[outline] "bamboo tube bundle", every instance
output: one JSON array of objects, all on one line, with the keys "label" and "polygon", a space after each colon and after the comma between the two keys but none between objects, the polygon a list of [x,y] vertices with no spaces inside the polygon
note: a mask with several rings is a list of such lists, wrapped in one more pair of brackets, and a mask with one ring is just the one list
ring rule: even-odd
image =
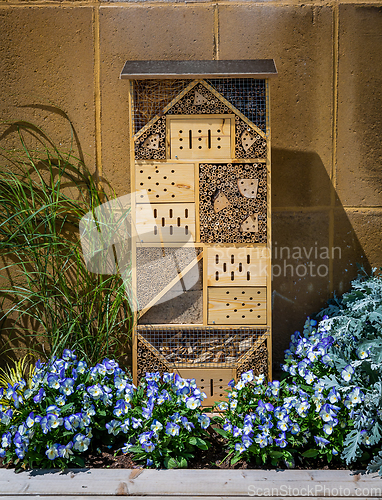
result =
[{"label": "bamboo tube bundle", "polygon": [[240,118],[236,115],[235,120],[235,158],[257,158],[266,159],[267,155],[267,143],[265,139]]},{"label": "bamboo tube bundle", "polygon": [[263,342],[258,348],[254,350],[248,358],[242,363],[237,367],[237,377],[240,378],[241,374],[247,371],[252,369],[255,376],[262,374],[264,374],[266,378],[268,374],[268,352],[266,342]]},{"label": "bamboo tube bundle", "polygon": [[[200,164],[199,177],[199,188],[200,238],[203,243],[249,243],[266,242],[267,195],[266,176],[266,163],[223,164]],[[253,179],[259,182],[257,191],[252,198],[246,197],[241,194],[238,185],[239,180]],[[244,221],[251,217],[255,220],[259,219],[261,223],[252,230],[242,231]]]},{"label": "bamboo tube bundle", "polygon": [[[142,133],[139,137],[135,139],[135,160],[156,159],[165,159],[166,157],[165,141],[166,137],[166,123],[165,118],[159,118],[151,127]],[[158,143],[157,147],[153,148],[149,146],[150,142],[149,139],[154,136],[158,136]]]},{"label": "bamboo tube bundle", "polygon": [[181,99],[168,111],[168,114],[224,114],[231,113],[231,109],[227,106],[215,96],[202,84],[197,84]]}]

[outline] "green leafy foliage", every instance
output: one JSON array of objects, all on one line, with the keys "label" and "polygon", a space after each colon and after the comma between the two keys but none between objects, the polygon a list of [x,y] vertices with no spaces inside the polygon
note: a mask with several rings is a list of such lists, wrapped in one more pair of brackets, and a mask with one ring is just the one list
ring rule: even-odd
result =
[{"label": "green leafy foliage", "polygon": [[[376,274],[369,276],[363,274],[352,282],[351,290],[333,301],[316,316],[319,321],[308,319],[302,336],[295,334],[292,340],[284,368],[298,384],[304,379],[320,380],[325,387],[338,394],[338,401],[342,401],[347,410],[351,425],[347,431],[343,445],[342,458],[349,464],[363,457],[375,454],[381,446],[382,428],[382,277]],[[374,467],[372,459],[369,468]]]},{"label": "green leafy foliage", "polygon": [[208,435],[206,431],[210,424],[210,418],[201,411],[201,404],[206,395],[197,388],[195,380],[183,379],[175,374],[164,373],[163,377],[158,373],[147,373],[136,391],[132,391],[127,403],[120,401],[114,413],[116,417],[107,424],[110,432],[116,435],[126,433],[126,442],[122,448],[122,452],[133,452],[136,460],[145,462],[149,466],[172,468],[186,468],[189,460],[194,457],[197,450],[207,451],[209,447]]},{"label": "green leafy foliage", "polygon": [[214,429],[226,439],[232,466],[243,458],[247,460],[254,459],[260,463],[294,467],[296,459],[303,463],[306,458],[325,456],[329,462],[333,456],[337,456],[342,447],[346,425],[351,425],[347,420],[346,407],[330,404],[330,391],[325,391],[319,383],[314,385],[290,383],[285,380],[281,382],[275,381],[265,384],[263,375],[256,377],[251,370],[243,374],[236,384],[233,380],[230,384],[232,390],[228,392],[229,403],[218,403],[214,408],[222,414],[213,420],[221,427]]},{"label": "green leafy foliage", "polygon": [[[15,131],[19,146],[7,149],[0,146],[0,206],[0,252],[3,258],[0,273],[4,283],[10,283],[0,289],[0,308],[1,340],[3,353],[16,345],[26,347],[38,357],[48,359],[53,355],[60,355],[66,346],[70,345],[90,363],[94,363],[121,350],[129,336],[131,314],[127,299],[124,283],[120,275],[101,275],[90,272],[84,260],[80,241],[79,226],[80,219],[90,212],[97,220],[95,209],[107,200],[106,193],[87,169],[82,161],[75,157],[71,149],[65,153],[59,150],[41,128],[26,122],[17,122],[9,125],[9,131]],[[5,132],[3,142],[9,136]],[[129,278],[127,269],[125,279]]]},{"label": "green leafy foliage", "polygon": [[46,363],[37,362],[29,386],[21,379],[0,389],[3,403],[0,409],[0,456],[4,457],[5,463],[12,463],[17,467],[37,467],[44,468],[55,467],[84,466],[83,456],[85,452],[102,444],[112,443],[106,425],[113,415],[114,406],[121,396],[120,387],[133,388],[130,377],[113,361],[107,359],[93,367],[88,366],[84,360],[78,361],[73,352],[65,349],[62,358],[54,358]]}]

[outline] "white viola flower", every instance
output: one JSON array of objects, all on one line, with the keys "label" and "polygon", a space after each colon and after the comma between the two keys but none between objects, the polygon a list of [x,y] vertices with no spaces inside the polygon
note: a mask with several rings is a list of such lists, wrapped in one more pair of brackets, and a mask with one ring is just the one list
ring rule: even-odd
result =
[{"label": "white viola flower", "polygon": [[238,443],[236,443],[235,446],[235,450],[239,452],[240,454],[244,452],[245,450],[246,452],[246,448],[242,442]]},{"label": "white viola flower", "polygon": [[161,430],[163,429],[163,425],[158,420],[154,419],[154,420],[150,427],[152,431],[156,434]]},{"label": "white viola flower", "polygon": [[51,447],[47,446],[48,449],[47,450],[45,453],[48,459],[50,460],[54,460],[59,456],[58,449],[59,445],[56,443],[57,444],[53,444]]},{"label": "white viola flower", "polygon": [[73,448],[78,451],[82,452],[87,450],[89,446],[90,442],[90,438],[81,434],[77,434],[74,438],[74,443]]},{"label": "white viola flower", "polygon": [[323,427],[324,432],[328,435],[331,435],[334,429],[333,421],[328,421],[330,422],[326,422]]},{"label": "white viola flower", "polygon": [[194,410],[195,409],[201,405],[201,401],[198,398],[192,397],[188,398],[186,398],[186,404],[187,408]]},{"label": "white viola flower", "polygon": [[362,360],[367,358],[368,356],[369,358],[369,353],[366,349],[359,347],[356,352],[358,357]]},{"label": "white viola flower", "polygon": [[239,382],[235,385],[235,389],[240,390],[245,387],[245,382],[243,380],[239,380]]},{"label": "white viola flower", "polygon": [[348,365],[342,370],[341,375],[344,381],[350,381],[354,372],[354,368],[350,365]]},{"label": "white viola flower", "polygon": [[262,384],[263,383],[265,379],[265,375],[263,374],[258,375],[260,376],[255,376],[254,378],[254,382],[258,385]]},{"label": "white viola flower", "polygon": [[241,378],[242,380],[246,382],[250,382],[254,380],[253,370],[249,370],[248,372],[242,373]]}]

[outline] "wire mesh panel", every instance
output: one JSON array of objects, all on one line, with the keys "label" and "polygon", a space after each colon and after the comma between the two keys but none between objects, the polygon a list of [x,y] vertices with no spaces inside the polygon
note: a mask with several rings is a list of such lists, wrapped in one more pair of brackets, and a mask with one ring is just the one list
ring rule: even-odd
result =
[{"label": "wire mesh panel", "polygon": [[245,116],[252,122],[258,126],[263,132],[266,132],[267,123],[266,102],[266,80],[262,80],[241,78],[239,79],[213,79],[205,80],[210,84],[232,104]]},{"label": "wire mesh panel", "polygon": [[[228,79],[222,78],[204,80],[210,85],[242,113],[247,118],[261,129],[265,133],[267,129],[267,81],[247,78]],[[161,116],[165,107],[181,92],[189,85],[192,80],[185,79],[181,80],[134,80],[134,107],[133,111],[134,127],[135,134],[152,119],[156,116]]]},{"label": "wire mesh panel", "polygon": [[134,108],[133,112],[134,122],[134,131],[137,132],[153,118],[158,115],[161,115],[164,107],[172,101],[190,82],[190,80],[134,80]]},{"label": "wire mesh panel", "polygon": [[269,335],[269,329],[265,327],[260,329],[244,327],[231,329],[223,328],[198,327],[194,326],[188,328],[184,326],[180,327],[159,327],[152,325],[139,325],[138,332],[159,353],[162,360],[170,366],[175,367],[189,366],[202,367],[234,367],[240,362],[240,358],[245,355],[257,344],[260,339],[265,338]]}]

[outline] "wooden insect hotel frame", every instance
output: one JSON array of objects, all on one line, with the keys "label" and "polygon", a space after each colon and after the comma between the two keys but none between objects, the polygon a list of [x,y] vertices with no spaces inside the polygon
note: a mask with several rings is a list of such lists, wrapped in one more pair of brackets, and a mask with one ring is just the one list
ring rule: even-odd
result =
[{"label": "wooden insect hotel frame", "polygon": [[132,178],[131,191],[134,195],[131,210],[136,229],[132,247],[132,285],[135,315],[133,338],[133,374],[135,382],[146,372],[176,372],[186,378],[194,378],[207,395],[206,404],[223,399],[228,382],[250,368],[271,378],[271,257],[269,77],[277,74],[273,60],[242,61],[138,61],[126,63],[120,77],[129,79],[130,129]]}]

